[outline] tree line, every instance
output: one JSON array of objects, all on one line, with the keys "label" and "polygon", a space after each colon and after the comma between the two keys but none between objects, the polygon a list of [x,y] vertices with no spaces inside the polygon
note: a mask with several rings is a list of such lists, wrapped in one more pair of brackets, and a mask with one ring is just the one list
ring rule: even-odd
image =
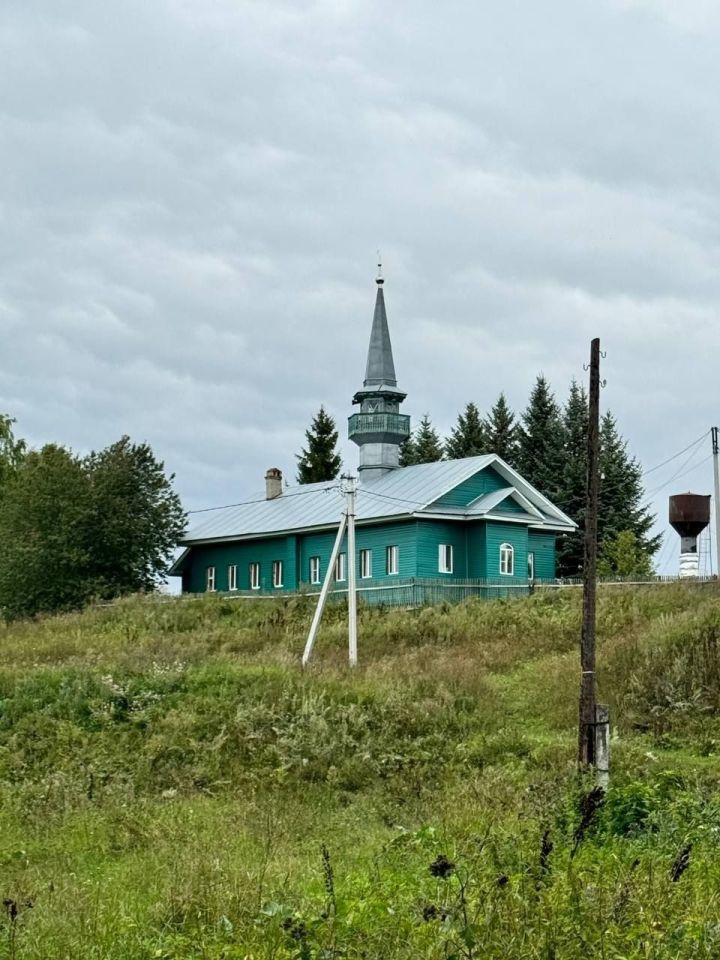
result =
[{"label": "tree line", "polygon": [[[426,413],[400,451],[401,466],[456,459],[495,453],[513,468],[579,525],[577,531],[558,539],[557,556],[558,576],[574,577],[582,573],[587,461],[588,398],[585,389],[573,379],[565,403],[558,402],[545,376],[538,375],[525,409],[516,417],[502,392],[485,417],[474,402],[468,402],[447,437],[442,439]],[[600,549],[599,573],[605,576],[646,576],[652,572],[652,559],[661,544],[661,536],[651,536],[654,517],[644,499],[642,469],[637,459],[630,454],[612,412],[607,411],[601,421],[600,487],[598,532]],[[298,482],[303,483],[337,478],[341,465],[336,448],[338,436],[334,421],[322,408],[306,433],[307,444],[299,457]]]},{"label": "tree line", "polygon": [[91,599],[108,599],[132,592],[155,589],[167,570],[187,520],[172,480],[147,444],[135,444],[126,436],[104,449],[81,457],[64,447],[52,443],[34,451],[13,434],[14,419],[0,413],[0,614],[7,619],[78,608]]}]

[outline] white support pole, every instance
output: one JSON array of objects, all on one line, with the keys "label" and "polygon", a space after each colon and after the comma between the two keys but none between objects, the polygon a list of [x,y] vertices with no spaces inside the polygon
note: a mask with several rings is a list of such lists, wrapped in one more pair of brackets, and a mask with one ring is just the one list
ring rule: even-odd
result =
[{"label": "white support pole", "polygon": [[302,665],[306,666],[311,655],[332,579],[334,575],[335,567],[347,524],[347,514],[344,513],[340,524],[327,569],[305,647],[302,659]]},{"label": "white support pole", "polygon": [[348,552],[348,612],[349,660],[350,666],[357,666],[357,610],[356,577],[355,524],[355,510],[356,478],[348,476],[346,489],[347,497]]},{"label": "white support pole", "polygon": [[715,531],[716,571],[720,579],[720,473],[719,458],[718,427],[712,427],[712,444],[714,467],[714,497]]}]

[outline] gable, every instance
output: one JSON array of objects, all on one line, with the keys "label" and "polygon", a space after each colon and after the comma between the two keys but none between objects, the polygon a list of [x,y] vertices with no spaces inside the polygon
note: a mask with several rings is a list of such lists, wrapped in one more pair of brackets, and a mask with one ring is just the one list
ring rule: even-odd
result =
[{"label": "gable", "polygon": [[430,504],[428,509],[435,507],[437,508],[450,507],[458,508],[465,507],[485,494],[492,493],[507,487],[509,483],[498,472],[491,467],[487,467],[460,483],[441,497]]}]

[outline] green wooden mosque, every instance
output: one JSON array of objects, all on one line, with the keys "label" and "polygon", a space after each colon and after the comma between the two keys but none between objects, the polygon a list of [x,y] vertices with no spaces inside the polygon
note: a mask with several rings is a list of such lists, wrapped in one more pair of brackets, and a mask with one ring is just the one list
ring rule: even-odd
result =
[{"label": "green wooden mosque", "polygon": [[[349,417],[349,437],[359,448],[359,475],[356,508],[356,563],[359,596],[366,602],[411,604],[476,595],[495,596],[528,591],[534,583],[555,578],[555,538],[574,529],[574,522],[495,454],[403,467],[399,466],[399,446],[410,434],[410,417],[399,410],[406,396],[397,385],[382,282],[379,276],[365,378],[352,400],[360,409]],[[201,513],[182,540],[183,551],[169,572],[182,578],[182,590],[187,593],[222,592],[265,596],[320,591],[345,503],[338,480],[284,488],[281,471],[273,467],[265,473],[265,491],[247,496],[245,503]],[[334,569],[333,593],[341,595],[347,590],[347,547],[344,543]]]}]

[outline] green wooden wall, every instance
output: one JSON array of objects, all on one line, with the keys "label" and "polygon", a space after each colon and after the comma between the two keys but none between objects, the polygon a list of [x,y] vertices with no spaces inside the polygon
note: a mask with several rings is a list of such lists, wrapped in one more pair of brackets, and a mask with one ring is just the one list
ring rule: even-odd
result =
[{"label": "green wooden wall", "polygon": [[[359,552],[364,549],[371,549],[373,558],[372,581],[390,582],[393,578],[385,573],[386,548],[392,544],[399,548],[399,564],[398,579],[421,578],[457,580],[488,579],[513,583],[526,582],[528,549],[535,553],[535,579],[552,579],[555,575],[555,534],[529,531],[524,524],[482,520],[473,522],[426,520],[397,522],[356,527],[357,572],[360,579]],[[228,590],[228,565],[237,564],[238,590],[250,590],[249,564],[260,563],[261,591],[272,593],[272,564],[276,559],[283,562],[283,591],[292,591],[309,583],[310,557],[320,556],[320,580],[325,576],[335,538],[333,530],[321,533],[268,538],[234,543],[193,547],[185,564],[184,589],[191,592],[205,592],[208,566],[216,567],[216,589],[221,592]],[[452,574],[442,574],[438,568],[438,549],[441,544],[452,544],[454,549],[454,568]],[[514,551],[514,576],[500,575],[500,545],[506,542],[512,544]],[[341,551],[347,554],[346,537]]]},{"label": "green wooden wall", "polygon": [[[386,548],[393,545],[398,547],[399,559],[399,577],[413,577],[417,575],[417,539],[415,535],[416,524],[412,521],[362,526],[356,526],[357,575],[360,579],[359,554],[361,550],[370,550],[372,554],[372,579],[385,578]],[[321,580],[325,576],[336,534],[329,533],[308,534],[301,537],[299,574],[301,583],[309,583],[310,557],[317,556],[321,557],[320,568]],[[347,555],[347,536],[345,536],[341,550]]]},{"label": "green wooden wall", "polygon": [[[439,521],[418,521],[417,526],[417,576],[439,578],[467,578],[467,541],[465,524],[461,522]],[[453,574],[440,573],[438,569],[438,549],[441,544],[452,544],[454,553]]]},{"label": "green wooden wall", "polygon": [[207,568],[213,565],[216,569],[216,590],[225,592],[228,588],[228,565],[237,564],[237,589],[242,590],[250,590],[249,565],[254,562],[260,562],[261,589],[272,593],[272,562],[277,559],[283,562],[283,584],[286,589],[295,589],[296,584],[295,579],[294,537],[278,537],[252,541],[192,547],[188,580],[190,592],[204,592],[206,588]]},{"label": "green wooden wall", "polygon": [[529,530],[528,535],[528,548],[535,554],[535,578],[539,580],[554,579],[556,575],[556,535],[552,533]]},{"label": "green wooden wall", "polygon": [[434,502],[433,506],[461,507],[466,506],[483,495],[511,486],[511,485],[492,468],[488,467],[459,484],[445,495]]}]

